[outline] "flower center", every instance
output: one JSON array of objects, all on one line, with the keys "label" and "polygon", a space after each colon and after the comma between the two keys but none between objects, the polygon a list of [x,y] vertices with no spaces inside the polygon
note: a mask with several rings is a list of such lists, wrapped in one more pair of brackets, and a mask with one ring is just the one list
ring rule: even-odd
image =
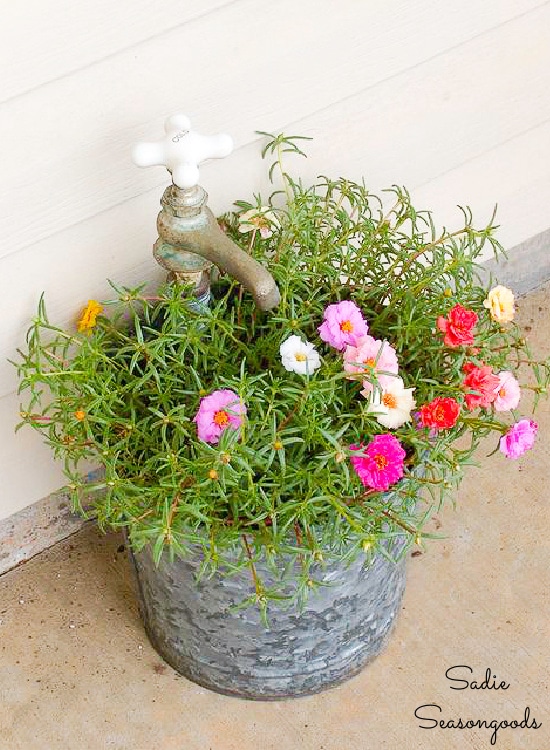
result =
[{"label": "flower center", "polygon": [[501,388],[498,392],[498,394],[500,398],[504,398],[506,395],[506,390],[503,388]]},{"label": "flower center", "polygon": [[387,393],[383,395],[382,400],[383,405],[390,409],[395,409],[397,406],[397,398],[393,394]]},{"label": "flower center", "polygon": [[229,422],[229,417],[227,412],[223,410],[220,410],[214,413],[213,421],[216,425],[221,426],[226,426]]},{"label": "flower center", "polygon": [[353,330],[353,325],[351,321],[350,320],[346,320],[341,322],[340,327],[341,331],[345,333],[351,333]]},{"label": "flower center", "polygon": [[303,353],[299,352],[295,354],[295,360],[299,362],[303,362],[307,360],[307,355]]},{"label": "flower center", "polygon": [[376,365],[376,363],[375,359],[371,357],[363,361],[363,364],[372,369],[374,369]]},{"label": "flower center", "polygon": [[384,469],[388,464],[388,460],[385,456],[381,454],[376,454],[378,455],[374,456],[374,461],[378,470],[380,471]]}]

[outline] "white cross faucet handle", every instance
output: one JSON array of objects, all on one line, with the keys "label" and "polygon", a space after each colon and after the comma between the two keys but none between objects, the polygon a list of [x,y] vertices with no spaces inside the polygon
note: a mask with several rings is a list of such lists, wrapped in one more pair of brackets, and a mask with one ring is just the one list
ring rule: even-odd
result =
[{"label": "white cross faucet handle", "polygon": [[165,122],[165,136],[162,140],[155,142],[144,142],[136,144],[133,150],[132,157],[135,164],[140,167],[163,165],[171,172],[173,183],[180,188],[189,188],[198,184],[199,178],[198,164],[210,158],[222,158],[229,155],[233,149],[233,141],[229,135],[223,134],[212,136],[204,136],[192,131],[189,118],[181,114],[170,116]]}]

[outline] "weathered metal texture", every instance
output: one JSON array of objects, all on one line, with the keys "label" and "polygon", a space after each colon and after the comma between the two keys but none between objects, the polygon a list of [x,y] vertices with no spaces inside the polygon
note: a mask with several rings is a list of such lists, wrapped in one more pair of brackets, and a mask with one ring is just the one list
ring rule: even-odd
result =
[{"label": "weathered metal texture", "polygon": [[213,264],[237,280],[252,293],[255,302],[261,310],[270,310],[280,303],[280,294],[274,279],[264,266],[240,248],[221,230],[215,217],[206,205],[207,193],[198,186],[188,189],[182,189],[172,184],[165,191],[161,200],[162,209],[157,218],[159,237],[154,247],[154,256],[158,263],[171,272],[187,277],[191,280],[203,273]]},{"label": "weathered metal texture", "polygon": [[[378,554],[368,565],[362,555],[347,567],[342,563],[317,569],[313,577],[330,584],[312,591],[305,609],[300,614],[294,609],[281,609],[274,604],[269,611],[269,629],[265,629],[256,606],[228,611],[253,593],[249,569],[227,577],[217,574],[196,584],[195,575],[200,565],[200,557],[170,560],[166,554],[157,569],[147,548],[139,553],[131,554],[137,579],[141,612],[147,633],[154,647],[165,660],[185,677],[212,690],[249,699],[268,700],[314,693],[335,685],[355,674],[383,650],[400,606],[405,584],[405,559],[395,563]],[[273,575],[260,560],[255,567],[266,584],[273,580]]]}]

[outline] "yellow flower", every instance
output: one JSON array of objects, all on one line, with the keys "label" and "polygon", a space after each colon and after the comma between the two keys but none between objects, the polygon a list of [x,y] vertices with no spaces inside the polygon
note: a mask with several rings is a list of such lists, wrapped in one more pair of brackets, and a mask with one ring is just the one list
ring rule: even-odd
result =
[{"label": "yellow flower", "polygon": [[491,318],[495,321],[502,322],[508,322],[513,320],[515,311],[514,304],[514,294],[509,288],[499,285],[489,291],[487,299],[483,303],[484,307],[488,308],[491,314]]},{"label": "yellow flower", "polygon": [[78,321],[77,327],[79,332],[90,331],[96,324],[96,317],[103,311],[103,307],[95,300],[89,300],[87,305],[82,312],[81,316]]}]

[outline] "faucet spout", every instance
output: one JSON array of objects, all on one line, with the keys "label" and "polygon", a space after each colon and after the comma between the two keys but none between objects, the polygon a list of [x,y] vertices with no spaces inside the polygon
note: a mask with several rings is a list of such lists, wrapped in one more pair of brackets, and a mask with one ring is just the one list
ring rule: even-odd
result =
[{"label": "faucet spout", "polygon": [[212,263],[239,281],[252,294],[256,304],[261,310],[268,311],[280,303],[280,293],[274,279],[264,266],[241,249],[221,230],[213,214],[206,205],[207,194],[198,186],[188,189],[182,189],[172,184],[165,192],[161,201],[163,208],[156,221],[159,235],[154,252],[155,257],[160,264],[176,276],[195,280],[197,286],[202,285]]},{"label": "faucet spout", "polygon": [[280,292],[272,276],[264,266],[235,244],[220,228],[210,209],[206,208],[205,212],[208,217],[208,224],[206,230],[202,230],[196,238],[198,248],[195,252],[210,261],[223,271],[239,281],[252,295],[257,306],[263,311],[267,311],[277,306],[280,301]]}]

